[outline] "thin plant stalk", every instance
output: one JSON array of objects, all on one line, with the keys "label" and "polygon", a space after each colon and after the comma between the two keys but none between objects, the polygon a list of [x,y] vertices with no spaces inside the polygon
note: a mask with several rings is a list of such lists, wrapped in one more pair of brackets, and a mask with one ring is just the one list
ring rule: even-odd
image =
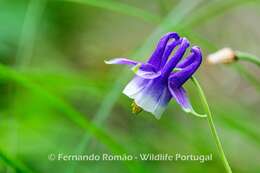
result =
[{"label": "thin plant stalk", "polygon": [[190,78],[196,87],[200,96],[200,98],[202,102],[203,108],[206,114],[207,114],[207,118],[210,128],[211,132],[217,146],[220,156],[225,168],[227,173],[232,173],[231,167],[229,165],[228,161],[226,157],[219,137],[218,138],[217,130],[216,130],[212,116],[212,114],[210,110],[209,105],[207,101],[204,93],[198,81],[195,77]]},{"label": "thin plant stalk", "polygon": [[251,54],[238,51],[235,52],[235,53],[237,60],[247,61],[252,63],[258,66],[260,66],[260,58],[256,57],[255,55],[251,55]]}]

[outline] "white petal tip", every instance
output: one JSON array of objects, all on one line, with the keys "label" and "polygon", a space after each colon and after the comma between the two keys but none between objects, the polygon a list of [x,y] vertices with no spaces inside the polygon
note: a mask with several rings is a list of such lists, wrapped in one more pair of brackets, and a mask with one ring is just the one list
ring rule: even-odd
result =
[{"label": "white petal tip", "polygon": [[150,113],[158,120],[160,119],[165,109],[165,107],[159,106],[158,105],[154,107],[150,107],[152,106],[145,104],[146,105],[142,104],[141,104],[136,100],[135,99],[136,104],[140,107],[145,111]]},{"label": "white petal tip", "polygon": [[162,115],[157,116],[159,115],[154,115],[154,117],[158,120],[160,120],[161,116]]},{"label": "white petal tip", "polygon": [[107,64],[112,64],[111,61],[112,60],[104,60],[104,63]]}]

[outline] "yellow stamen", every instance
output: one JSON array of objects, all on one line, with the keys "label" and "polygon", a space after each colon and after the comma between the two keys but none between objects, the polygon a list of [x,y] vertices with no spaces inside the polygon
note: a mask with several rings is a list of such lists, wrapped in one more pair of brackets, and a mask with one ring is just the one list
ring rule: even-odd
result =
[{"label": "yellow stamen", "polygon": [[132,70],[134,73],[137,73],[139,69],[141,66],[141,64],[139,63],[133,67]]},{"label": "yellow stamen", "polygon": [[133,101],[131,105],[132,109],[132,113],[135,114],[140,114],[138,113],[142,112],[142,108],[140,107]]}]

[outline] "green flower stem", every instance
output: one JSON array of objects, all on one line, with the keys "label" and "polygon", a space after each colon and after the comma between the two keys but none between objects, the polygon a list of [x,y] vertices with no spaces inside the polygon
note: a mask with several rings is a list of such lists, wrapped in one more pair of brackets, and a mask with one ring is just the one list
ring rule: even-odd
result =
[{"label": "green flower stem", "polygon": [[260,66],[260,58],[259,58],[254,55],[253,55],[246,53],[238,51],[235,52],[235,53],[237,60],[241,60],[250,62],[257,65],[258,66]]},{"label": "green flower stem", "polygon": [[226,158],[225,154],[223,150],[222,145],[217,133],[213,120],[211,112],[207,101],[204,93],[199,83],[195,77],[190,78],[196,87],[199,93],[201,101],[202,101],[204,111],[206,112],[208,121],[210,128],[212,134],[216,144],[221,158],[223,162],[225,168],[227,172],[228,173],[232,173],[232,171]]}]

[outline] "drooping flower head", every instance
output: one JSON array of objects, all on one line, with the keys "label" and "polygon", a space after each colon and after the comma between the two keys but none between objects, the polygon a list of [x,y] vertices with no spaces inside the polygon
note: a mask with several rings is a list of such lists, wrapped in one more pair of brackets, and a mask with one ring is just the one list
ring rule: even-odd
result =
[{"label": "drooping flower head", "polygon": [[189,41],[185,38],[180,38],[178,34],[174,32],[170,32],[163,36],[159,41],[155,50],[152,54],[148,61],[144,63],[131,60],[124,58],[118,58],[107,61],[104,61],[108,64],[124,64],[130,66],[136,75],[134,77],[126,86],[122,92],[133,100],[134,110],[140,111],[140,108],[155,115],[158,120],[166,108],[170,100],[174,98],[184,111],[189,112],[193,111],[193,110],[185,91],[182,85],[196,72],[202,61],[202,54],[200,48],[194,45],[190,50],[190,54],[185,59],[181,60],[190,45]]}]

